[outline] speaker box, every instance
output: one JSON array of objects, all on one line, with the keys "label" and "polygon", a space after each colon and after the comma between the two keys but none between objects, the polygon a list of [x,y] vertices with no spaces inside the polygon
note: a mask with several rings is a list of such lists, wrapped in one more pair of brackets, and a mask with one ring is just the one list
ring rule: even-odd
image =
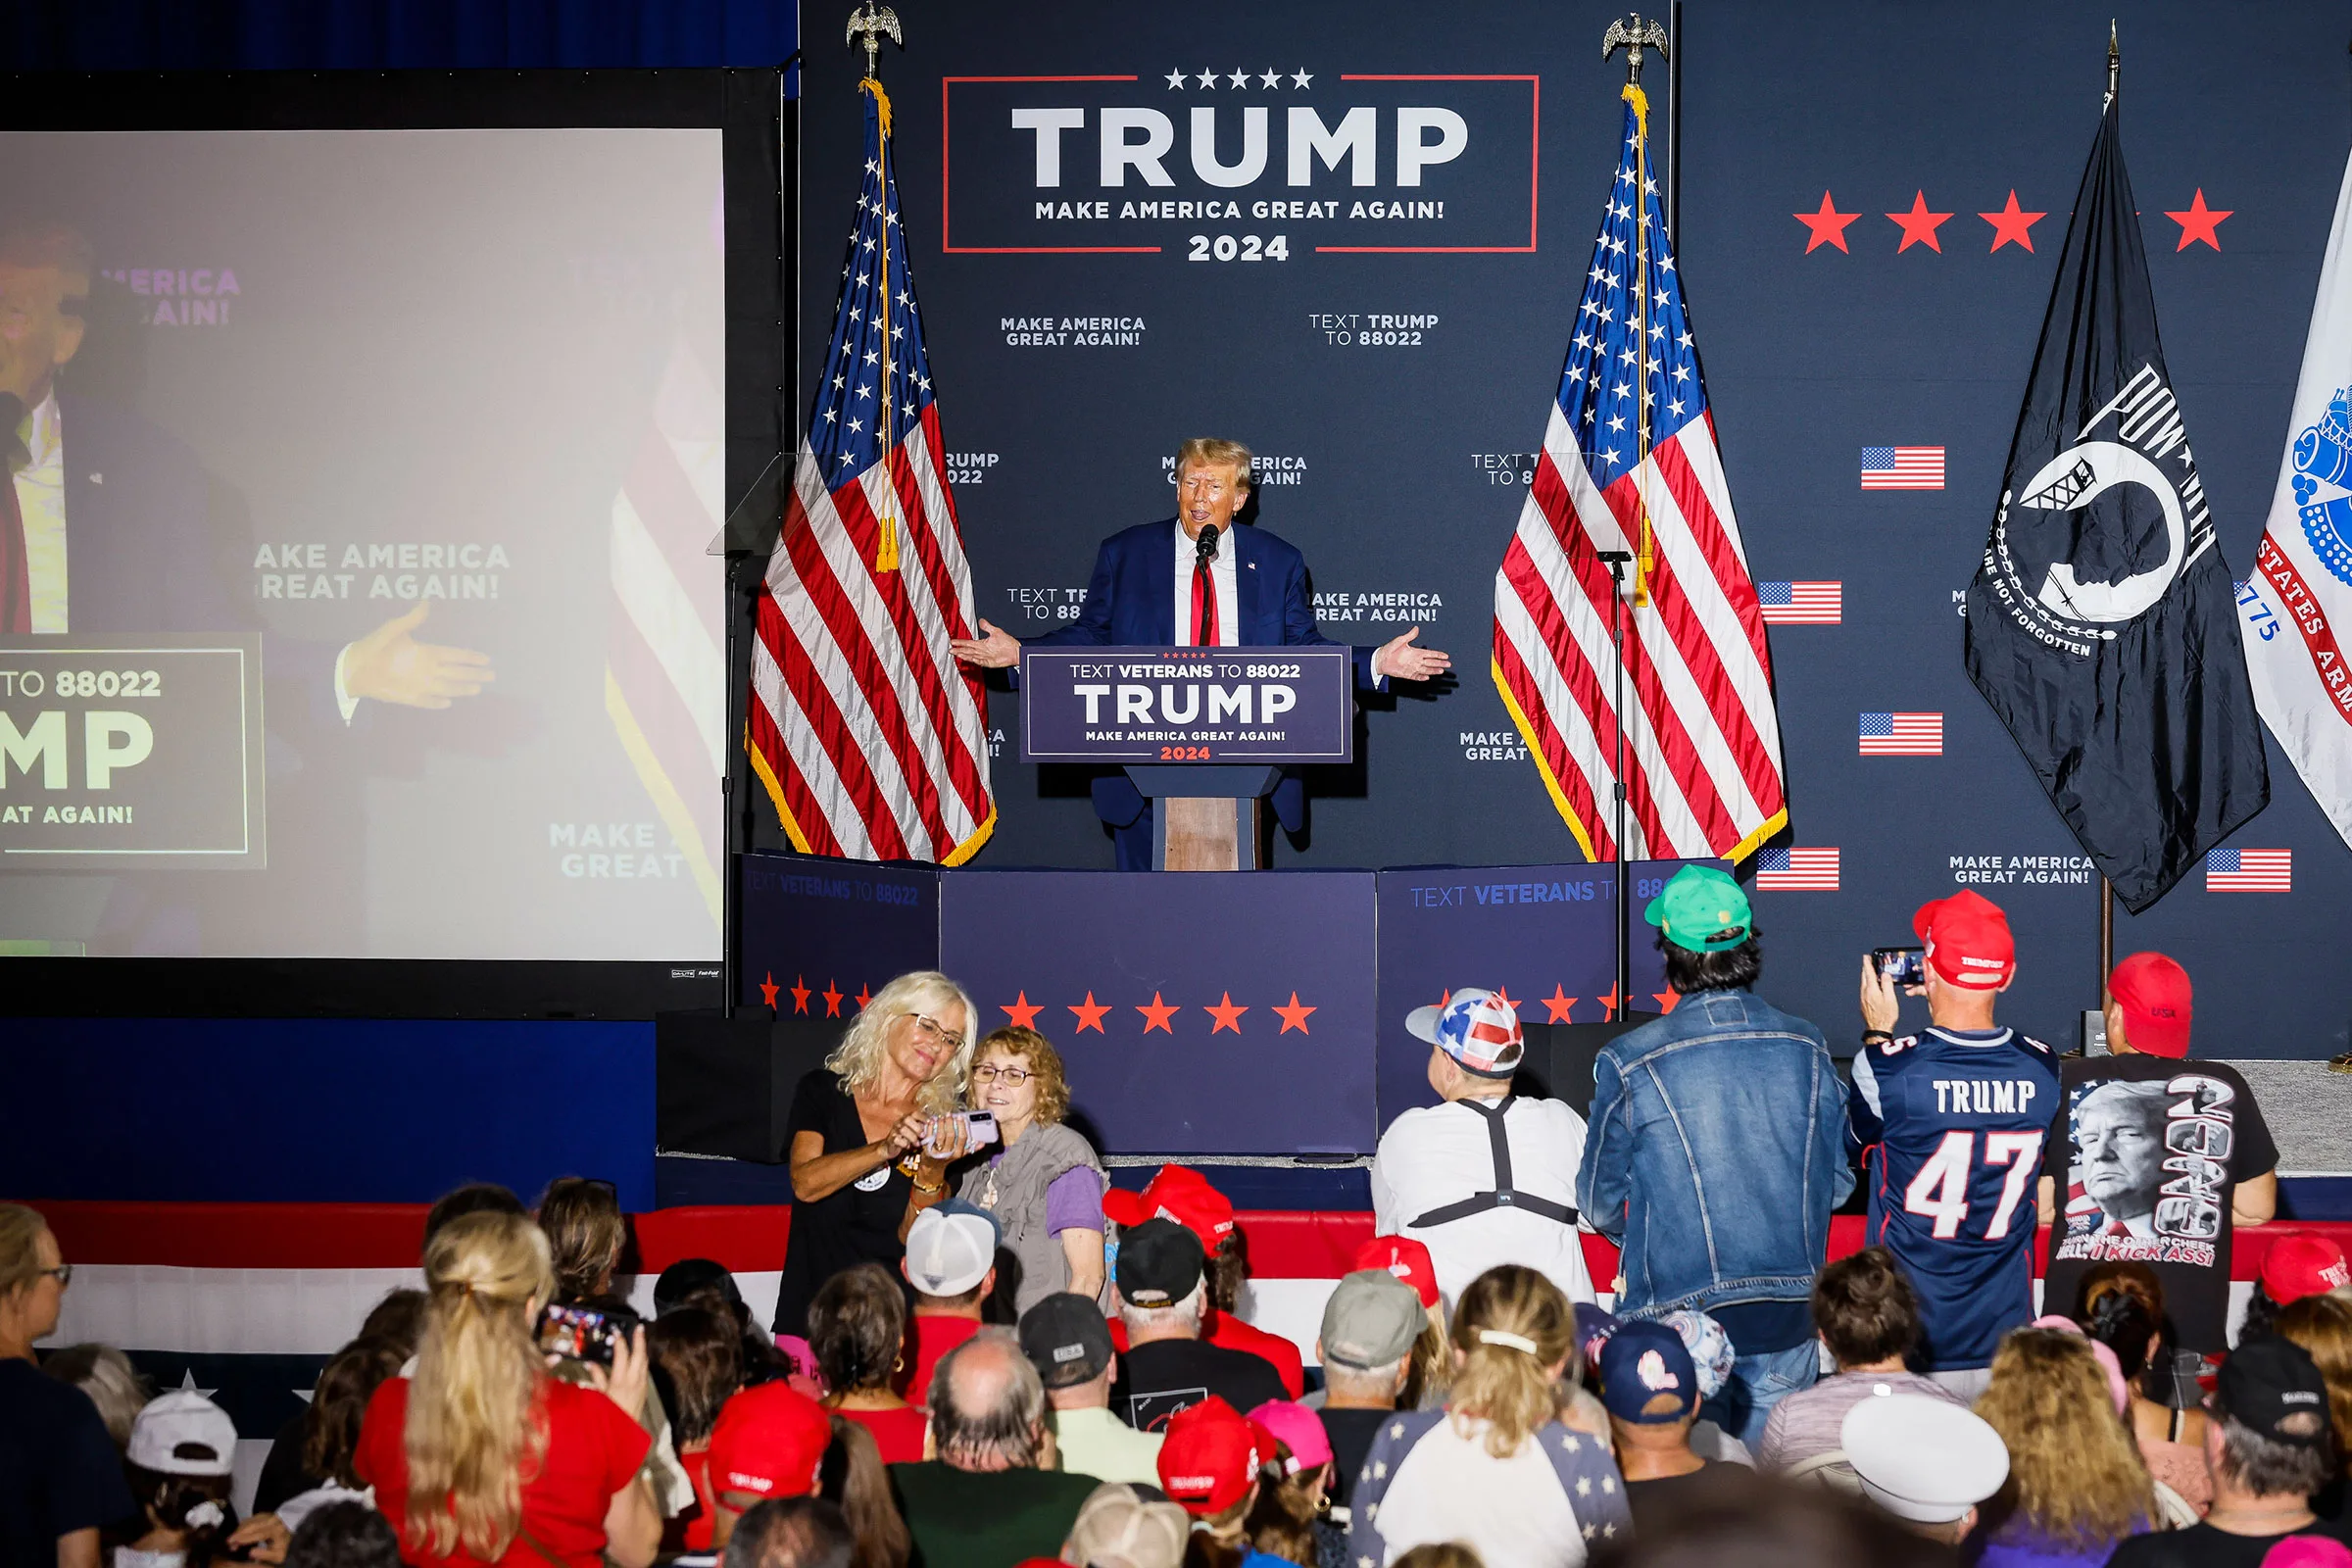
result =
[{"label": "speaker box", "polygon": [[1562,1100],[1582,1117],[1589,1119],[1594,1085],[1593,1074],[1597,1054],[1609,1041],[1660,1015],[1636,1011],[1621,1018],[1599,1023],[1569,1024],[1522,1023],[1527,1052],[1521,1068],[1514,1078],[1514,1092]]},{"label": "speaker box", "polygon": [[662,1151],[780,1164],[787,1156],[783,1142],[793,1098],[802,1077],[819,1065],[841,1038],[842,1022],[774,1018],[761,1008],[750,1008],[727,1019],[718,1008],[656,1013],[657,1147]]}]

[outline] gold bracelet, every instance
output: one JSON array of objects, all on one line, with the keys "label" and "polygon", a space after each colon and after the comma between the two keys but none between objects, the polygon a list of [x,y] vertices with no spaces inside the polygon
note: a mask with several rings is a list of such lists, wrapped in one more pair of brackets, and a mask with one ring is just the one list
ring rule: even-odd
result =
[{"label": "gold bracelet", "polygon": [[913,1189],[916,1193],[926,1195],[935,1195],[945,1191],[947,1186],[944,1182],[927,1186],[919,1182],[912,1182]]}]

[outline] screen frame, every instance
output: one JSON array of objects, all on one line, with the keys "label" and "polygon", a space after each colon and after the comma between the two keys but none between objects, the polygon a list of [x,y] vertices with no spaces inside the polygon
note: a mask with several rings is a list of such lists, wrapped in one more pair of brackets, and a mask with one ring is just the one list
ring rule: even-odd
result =
[{"label": "screen frame", "polygon": [[[796,397],[798,312],[790,307],[798,242],[799,106],[786,71],[776,70],[542,70],[175,73],[16,73],[0,76],[0,131],[161,131],[522,128],[715,128],[721,131],[724,218],[726,485],[731,503],[744,496],[786,449],[785,431]],[[726,907],[719,955],[652,961],[301,957],[12,956],[1,959],[0,1016],[309,1016],[397,1018],[646,1019],[662,1010],[721,1005],[726,949],[734,942],[736,857],[743,843],[741,811],[730,803],[724,820]],[[740,733],[749,641],[738,634],[750,605],[730,590],[729,733]]]}]

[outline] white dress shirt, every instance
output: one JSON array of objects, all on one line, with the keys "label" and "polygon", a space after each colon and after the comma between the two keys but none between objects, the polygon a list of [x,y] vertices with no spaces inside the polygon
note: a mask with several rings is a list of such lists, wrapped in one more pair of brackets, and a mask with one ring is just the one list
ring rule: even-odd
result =
[{"label": "white dress shirt", "polygon": [[[1217,646],[1238,646],[1237,546],[1232,528],[1222,529],[1210,573],[1216,599]],[[1175,546],[1174,622],[1176,629],[1175,646],[1197,646],[1193,591],[1198,546],[1179,522],[1173,529]]]},{"label": "white dress shirt", "polygon": [[27,416],[17,432],[31,454],[31,466],[14,475],[16,497],[23,519],[27,567],[32,633],[54,635],[68,632],[68,550],[65,508],[62,425],[53,390]]}]

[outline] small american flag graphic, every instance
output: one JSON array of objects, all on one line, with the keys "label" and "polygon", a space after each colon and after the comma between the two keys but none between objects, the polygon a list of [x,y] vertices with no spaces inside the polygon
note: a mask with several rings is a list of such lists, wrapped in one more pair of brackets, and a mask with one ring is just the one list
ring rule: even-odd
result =
[{"label": "small american flag graphic", "polygon": [[1936,757],[1942,755],[1943,715],[1939,712],[1865,712],[1859,715],[1859,756],[1914,756]]},{"label": "small american flag graphic", "polygon": [[1862,447],[1860,463],[1860,487],[1862,491],[1885,490],[1943,490],[1945,449],[1941,446]]},{"label": "small american flag graphic", "polygon": [[1755,584],[1762,619],[1769,624],[1840,624],[1843,587],[1838,581],[1809,582],[1761,581]]},{"label": "small american flag graphic", "polygon": [[1839,851],[1834,847],[1767,849],[1759,853],[1755,885],[1759,890],[1838,892]]},{"label": "small american flag graphic", "polygon": [[2209,851],[2205,858],[2205,889],[2210,893],[2291,893],[2292,850],[2220,848]]}]

